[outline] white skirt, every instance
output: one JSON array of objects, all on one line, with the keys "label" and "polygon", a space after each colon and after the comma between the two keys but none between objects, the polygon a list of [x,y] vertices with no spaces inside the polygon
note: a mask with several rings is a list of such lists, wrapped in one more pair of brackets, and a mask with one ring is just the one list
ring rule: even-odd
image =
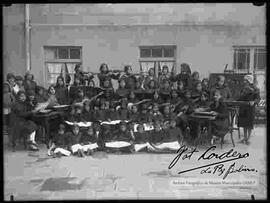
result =
[{"label": "white skirt", "polygon": [[150,148],[151,147],[149,143],[147,141],[146,143],[138,144],[134,144],[134,148],[136,152],[137,152],[145,148]]},{"label": "white skirt", "polygon": [[112,141],[114,142],[109,142],[105,143],[106,148],[107,147],[114,148],[120,148],[130,146],[132,145],[128,142],[122,141]]},{"label": "white skirt", "polygon": [[61,148],[56,148],[54,151],[54,153],[58,153],[59,152],[64,155],[67,156],[68,156],[72,153],[71,152],[65,149]]},{"label": "white skirt", "polygon": [[83,146],[79,144],[74,144],[76,145],[72,145],[71,148],[72,153],[76,153],[79,149],[83,149]]},{"label": "white skirt", "polygon": [[173,141],[175,142],[168,142],[157,145],[155,145],[156,148],[161,149],[165,149],[165,148],[174,150],[178,150],[180,147],[180,145],[178,141]]},{"label": "white skirt", "polygon": [[83,145],[82,148],[84,151],[88,151],[89,149],[92,150],[98,148],[98,145],[95,143],[91,144]]}]

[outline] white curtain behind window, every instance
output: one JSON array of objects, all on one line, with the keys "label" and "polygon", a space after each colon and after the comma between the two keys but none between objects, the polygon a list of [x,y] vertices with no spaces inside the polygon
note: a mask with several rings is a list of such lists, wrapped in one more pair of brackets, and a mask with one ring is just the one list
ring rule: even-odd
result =
[{"label": "white curtain behind window", "polygon": [[160,65],[162,71],[162,67],[165,65],[167,65],[169,69],[169,72],[171,72],[173,67],[174,62],[162,62],[161,60]]},{"label": "white curtain behind window", "polygon": [[144,72],[149,72],[147,71],[151,68],[154,68],[155,64],[155,62],[140,62],[141,67],[141,71]]}]

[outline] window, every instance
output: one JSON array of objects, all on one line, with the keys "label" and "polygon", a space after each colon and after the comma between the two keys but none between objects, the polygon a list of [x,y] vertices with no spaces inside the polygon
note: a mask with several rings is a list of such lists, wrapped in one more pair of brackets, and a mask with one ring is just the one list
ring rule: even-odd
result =
[{"label": "window", "polygon": [[175,54],[176,46],[144,46],[140,47],[140,56],[141,58],[156,57],[175,57]]},{"label": "window", "polygon": [[250,50],[248,49],[235,49],[234,52],[234,69],[243,70],[249,70],[250,60]]},{"label": "window", "polygon": [[46,46],[44,47],[45,59],[46,77],[47,85],[55,84],[56,82],[57,77],[62,74],[64,78],[66,83],[68,83],[68,78],[70,78],[71,79],[69,83],[70,84],[74,83],[73,82],[74,69],[76,64],[81,64],[82,62],[82,58],[81,53],[82,47],[70,46]]},{"label": "window", "polygon": [[170,46],[143,46],[139,47],[140,49],[140,56],[139,63],[140,61],[141,72],[148,72],[149,68],[154,68],[156,76],[157,75],[159,71],[160,72],[163,66],[166,65],[169,67],[170,71],[172,71],[176,61],[175,57],[176,55],[176,47],[177,46],[174,45]]},{"label": "window", "polygon": [[264,70],[266,69],[266,51],[265,47],[261,46],[253,46],[249,47],[245,46],[234,46],[234,55],[233,66],[234,70],[248,72]]},{"label": "window", "polygon": [[257,70],[265,70],[266,68],[266,50],[263,48],[256,48],[254,54],[254,69]]}]

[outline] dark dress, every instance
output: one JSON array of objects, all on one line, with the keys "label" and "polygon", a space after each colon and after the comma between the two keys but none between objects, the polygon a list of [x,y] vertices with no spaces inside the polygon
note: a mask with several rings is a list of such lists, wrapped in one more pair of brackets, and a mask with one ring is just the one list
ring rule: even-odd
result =
[{"label": "dark dress", "polygon": [[253,129],[254,125],[255,115],[255,104],[260,102],[260,96],[259,89],[253,86],[247,86],[241,91],[239,101],[253,101],[256,103],[252,106],[248,105],[241,105],[239,109],[238,126],[239,127],[241,127]]},{"label": "dark dress", "polygon": [[228,109],[226,103],[223,102],[221,98],[217,107],[215,102],[213,102],[210,106],[211,111],[214,111],[218,113],[215,120],[212,123],[212,133],[217,136],[223,136],[228,132],[229,128],[229,114]]},{"label": "dark dress", "polygon": [[176,127],[172,128],[173,127],[170,127],[167,132],[168,135],[164,142],[166,141],[167,142],[171,142],[176,141],[181,142],[183,138],[182,132],[180,128]]},{"label": "dark dress", "polygon": [[55,86],[56,95],[55,93],[58,102],[61,106],[62,105],[68,104],[68,89],[64,86]]},{"label": "dark dress", "polygon": [[135,139],[134,143],[136,144],[140,144],[145,143],[149,141],[149,134],[148,132],[144,132],[140,133],[138,132],[136,132],[134,133]]},{"label": "dark dress", "polygon": [[69,146],[75,145],[76,144],[80,144],[81,139],[82,135],[82,134],[80,131],[77,135],[72,132],[68,132],[67,135],[69,138]]},{"label": "dark dress", "polygon": [[162,143],[166,136],[164,131],[163,130],[157,131],[153,130],[152,132],[151,130],[150,137],[150,142],[153,144],[157,144]]},{"label": "dark dress", "polygon": [[68,147],[70,140],[69,134],[68,133],[60,134],[58,132],[53,135],[53,139],[52,142],[56,145],[56,149],[58,147],[63,148],[64,148],[64,149]]},{"label": "dark dress", "polygon": [[84,133],[83,133],[81,138],[80,143],[85,144],[85,145],[91,143],[96,143],[98,142],[96,134],[91,135],[87,134],[87,132],[86,132]]}]

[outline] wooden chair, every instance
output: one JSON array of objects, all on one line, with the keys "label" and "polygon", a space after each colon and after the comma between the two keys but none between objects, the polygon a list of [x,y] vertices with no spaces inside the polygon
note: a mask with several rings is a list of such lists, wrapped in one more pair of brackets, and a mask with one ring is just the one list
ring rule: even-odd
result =
[{"label": "wooden chair", "polygon": [[228,108],[229,112],[229,127],[228,132],[224,132],[223,136],[222,134],[221,137],[221,150],[224,143],[224,138],[228,133],[229,132],[233,146],[234,148],[235,146],[235,145],[233,137],[233,131],[236,130],[238,131],[238,135],[240,140],[240,128],[238,127],[234,127],[234,119],[237,118],[238,114],[238,109],[235,107],[230,107]]}]

